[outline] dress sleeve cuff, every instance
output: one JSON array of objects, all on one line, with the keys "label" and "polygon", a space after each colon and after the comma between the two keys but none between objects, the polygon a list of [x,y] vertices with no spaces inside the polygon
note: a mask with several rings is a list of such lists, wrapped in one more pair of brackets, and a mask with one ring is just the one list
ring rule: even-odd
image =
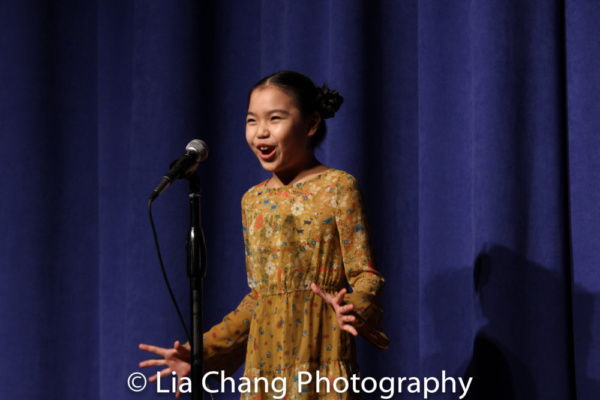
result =
[{"label": "dress sleeve cuff", "polygon": [[385,349],[389,347],[390,341],[383,332],[382,324],[383,316],[383,309],[373,301],[372,296],[368,294],[357,292],[345,294],[344,301],[354,305],[354,315],[357,319],[354,325],[358,333],[366,339],[371,344],[380,349]]}]

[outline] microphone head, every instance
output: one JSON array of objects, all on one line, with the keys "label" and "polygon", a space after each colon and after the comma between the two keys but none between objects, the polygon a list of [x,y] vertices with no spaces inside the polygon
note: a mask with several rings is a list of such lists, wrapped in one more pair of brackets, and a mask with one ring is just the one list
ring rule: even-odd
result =
[{"label": "microphone head", "polygon": [[197,154],[197,161],[200,162],[204,161],[208,156],[208,147],[204,141],[198,139],[194,139],[187,144],[186,148],[186,152],[193,152]]}]

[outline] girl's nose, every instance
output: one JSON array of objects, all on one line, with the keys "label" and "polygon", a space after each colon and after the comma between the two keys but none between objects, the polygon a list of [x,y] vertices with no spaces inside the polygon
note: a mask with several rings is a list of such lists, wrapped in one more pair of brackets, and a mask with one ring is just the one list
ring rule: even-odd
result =
[{"label": "girl's nose", "polygon": [[257,130],[257,137],[262,138],[268,137],[269,136],[269,132],[267,127],[263,125],[260,125]]}]

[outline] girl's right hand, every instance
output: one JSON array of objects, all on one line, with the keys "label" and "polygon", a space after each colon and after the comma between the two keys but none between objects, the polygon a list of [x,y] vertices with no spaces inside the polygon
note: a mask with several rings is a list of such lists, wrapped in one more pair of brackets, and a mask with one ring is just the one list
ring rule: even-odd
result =
[{"label": "girl's right hand", "polygon": [[[169,375],[174,371],[177,375],[179,380],[177,389],[176,398],[180,397],[179,387],[182,382],[182,378],[188,375],[191,371],[191,350],[189,344],[181,345],[179,341],[175,341],[173,348],[164,348],[143,344],[138,345],[140,349],[157,355],[163,358],[158,359],[151,359],[140,362],[139,366],[142,368],[153,366],[168,366],[160,372],[161,379]],[[149,382],[155,382],[157,379],[158,373],[149,377]]]}]

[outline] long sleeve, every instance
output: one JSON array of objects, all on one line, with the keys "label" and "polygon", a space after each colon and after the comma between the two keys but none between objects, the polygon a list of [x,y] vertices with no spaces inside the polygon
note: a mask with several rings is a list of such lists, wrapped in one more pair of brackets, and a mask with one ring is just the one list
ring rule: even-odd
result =
[{"label": "long sleeve", "polygon": [[[225,316],[222,322],[214,326],[207,332],[203,335],[203,352],[204,356],[205,370],[210,371],[218,371],[223,370],[227,376],[231,375],[244,363],[245,359],[250,327],[250,323],[257,301],[257,294],[254,290],[247,294],[234,311]],[[247,224],[243,207],[242,209],[242,218],[244,239],[246,250],[246,262],[248,262]],[[251,275],[248,276],[248,282],[251,283]],[[251,272],[248,267],[248,274]]]},{"label": "long sleeve", "polygon": [[384,282],[383,276],[375,269],[375,258],[373,248],[370,242],[370,234],[364,201],[356,180],[349,175],[340,184],[337,196],[336,218],[343,258],[343,262],[347,279],[352,289],[352,293],[347,294],[343,300],[354,305],[354,310],[357,321],[354,326],[361,335],[377,348],[386,349],[390,343],[382,329],[383,311],[380,300]]},{"label": "long sleeve", "polygon": [[221,323],[214,326],[207,332],[203,336],[203,353],[205,370],[210,371],[219,371],[223,370],[227,376],[231,375],[244,363],[250,325],[250,321],[256,300],[254,293],[248,293],[234,311],[226,315]]}]

